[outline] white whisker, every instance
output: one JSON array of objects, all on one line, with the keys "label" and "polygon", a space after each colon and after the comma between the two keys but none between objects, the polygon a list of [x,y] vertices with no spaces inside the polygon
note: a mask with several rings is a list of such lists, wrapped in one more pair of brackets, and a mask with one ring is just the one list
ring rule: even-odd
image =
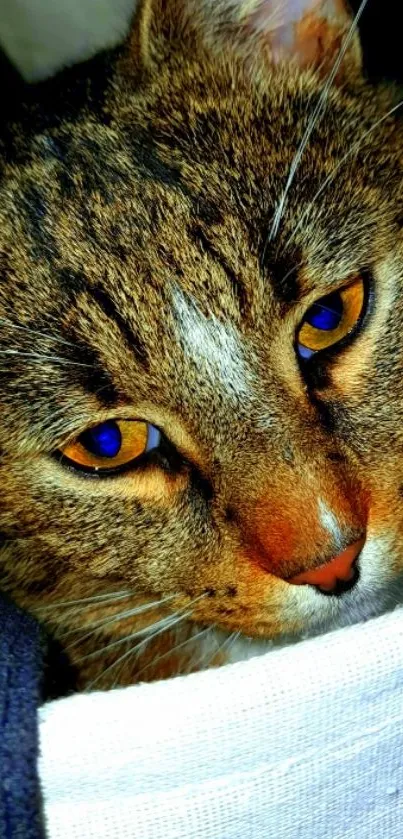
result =
[{"label": "white whisker", "polygon": [[217,645],[217,649],[213,653],[206,661],[206,655],[202,656],[198,663],[198,668],[208,669],[214,660],[217,655],[221,654],[225,651],[228,651],[233,645],[241,633],[240,630],[232,633],[226,638],[224,640],[221,645]]},{"label": "white whisker", "polygon": [[[90,690],[93,686],[111,670],[121,662],[141,649],[141,648],[152,640],[178,623],[184,620],[192,614],[192,610],[188,610],[182,614],[176,613],[177,616],[171,622],[167,621],[165,626],[152,633],[129,650],[124,653],[124,655],[119,658],[104,670],[92,681],[88,684],[86,690]],[[133,635],[121,640],[125,641],[130,640],[130,637],[135,638],[139,636],[136,632]],[[111,646],[115,646],[117,642],[114,642],[114,644],[110,645],[102,650],[101,653],[111,648]],[[91,654],[83,658],[92,658],[95,654]],[[158,622],[154,627],[159,626]],[[199,597],[193,603],[200,599]],[[82,661],[83,659],[78,660]]]},{"label": "white whisker", "polygon": [[[171,615],[158,621],[135,632],[114,641],[102,648],[79,658],[75,660],[78,663],[98,657],[120,645],[126,641],[133,640],[146,634],[157,627],[162,629],[155,634],[160,634],[160,631],[164,631],[177,623],[184,616],[188,616],[192,614],[190,607],[208,595],[203,594],[184,607],[184,610],[178,610]],[[148,637],[154,637],[154,633]]]},{"label": "white whisker", "polygon": [[353,145],[340,160],[323,182],[315,194],[313,198],[302,213],[298,222],[292,233],[285,244],[286,249],[294,238],[296,234],[301,227],[304,220],[321,194],[333,181],[338,171],[345,162],[356,152],[361,148],[366,138],[372,134],[381,124],[403,106],[403,98],[393,107],[373,124]]},{"label": "white whisker", "polygon": [[125,668],[125,660],[123,660],[122,665],[119,669],[115,676],[114,681],[112,682],[111,689],[119,687],[119,681],[123,672]]},{"label": "white whisker", "polygon": [[73,343],[62,338],[61,337],[42,332],[42,331],[33,329],[30,327],[15,323],[7,318],[0,318],[0,326],[4,325],[5,327],[10,328],[17,330],[26,332],[30,335],[32,335],[35,337],[39,337],[51,342],[59,343],[69,347],[75,349],[75,345]]},{"label": "white whisker", "polygon": [[84,363],[71,360],[57,356],[43,354],[39,353],[22,351],[11,349],[0,350],[0,356],[12,356],[18,358],[28,358],[32,360],[42,361],[48,361],[55,362],[62,365],[78,367],[83,367],[91,369],[91,365]]},{"label": "white whisker", "polygon": [[112,601],[126,598],[133,595],[134,591],[126,590],[116,592],[112,592],[104,594],[95,595],[85,598],[67,601],[57,601],[51,604],[47,604],[39,607],[35,610],[41,612],[68,606],[85,605],[92,603],[107,601]]},{"label": "white whisker", "polygon": [[286,200],[302,157],[313,131],[326,107],[327,98],[329,91],[356,30],[358,23],[368,1],[369,0],[362,0],[358,10],[352,22],[348,32],[344,40],[332,69],[325,84],[313,113],[310,118],[299,147],[292,161],[287,180],[275,213],[272,224],[264,250],[266,250],[267,244],[273,240],[278,232]]},{"label": "white whisker", "polygon": [[[177,617],[167,617],[135,632],[114,641],[105,646],[100,649],[76,659],[75,660],[76,663],[94,659],[103,655],[107,652],[129,641],[135,640],[144,636],[147,636],[145,640],[147,641],[154,637],[154,634],[158,635],[159,634],[178,622],[182,615],[178,615],[178,613],[174,613]],[[185,612],[185,616],[190,615],[192,612]],[[159,631],[155,633],[150,631],[155,629]],[[137,650],[137,647],[132,648]]]},{"label": "white whisker", "polygon": [[166,652],[158,656],[138,671],[137,670],[136,677],[137,677],[146,670],[151,667],[163,660],[192,642],[194,642],[200,639],[211,632],[212,632],[212,627],[207,627],[194,635],[189,636],[186,640],[175,646]]},{"label": "white whisker", "polygon": [[[174,599],[178,595],[170,595],[163,599],[149,603],[134,607],[111,617],[97,621],[87,626],[91,630],[64,648],[67,650],[80,644],[85,640],[111,624],[120,622],[125,619],[145,613]],[[58,637],[62,639],[76,633],[81,630],[76,629],[70,629]]]}]

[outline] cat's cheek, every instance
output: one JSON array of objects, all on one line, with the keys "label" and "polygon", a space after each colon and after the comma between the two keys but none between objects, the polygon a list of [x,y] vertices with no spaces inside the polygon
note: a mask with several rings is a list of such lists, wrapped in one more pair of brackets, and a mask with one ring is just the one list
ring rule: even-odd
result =
[{"label": "cat's cheek", "polygon": [[[213,565],[207,565],[204,574],[198,575],[197,588],[191,590],[193,595],[200,592],[205,595],[193,608],[192,619],[198,622],[218,625],[229,630],[241,631],[246,635],[253,637],[275,638],[285,633],[296,634],[303,632],[306,614],[304,609],[305,593],[301,587],[294,586],[268,573],[252,560],[246,552],[238,551]],[[178,599],[180,606],[186,606],[186,599]]]},{"label": "cat's cheek", "polygon": [[[378,470],[376,474],[369,476],[367,480],[371,483],[369,494],[368,543],[372,540],[384,542],[389,548],[380,554],[380,570],[382,566],[382,573],[387,573],[387,567],[394,567],[396,571],[403,571],[402,558],[403,552],[403,490],[401,477],[403,470],[401,463],[396,462],[393,464],[389,461],[382,470]],[[398,544],[393,550],[390,546],[391,541]],[[383,554],[386,559],[381,559]]]},{"label": "cat's cheek", "polygon": [[373,336],[369,334],[360,336],[356,343],[351,347],[347,348],[333,363],[330,373],[331,388],[341,402],[351,403],[359,405],[361,401],[368,381],[372,375],[375,346]]}]

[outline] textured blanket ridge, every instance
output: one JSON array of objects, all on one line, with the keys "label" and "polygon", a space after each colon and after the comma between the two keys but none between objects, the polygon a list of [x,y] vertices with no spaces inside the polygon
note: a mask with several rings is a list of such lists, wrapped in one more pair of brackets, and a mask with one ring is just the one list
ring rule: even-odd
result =
[{"label": "textured blanket ridge", "polygon": [[403,612],[402,608],[382,617],[268,653],[259,658],[163,682],[74,696],[44,705],[40,710],[41,778],[50,839],[382,839],[403,839]]}]

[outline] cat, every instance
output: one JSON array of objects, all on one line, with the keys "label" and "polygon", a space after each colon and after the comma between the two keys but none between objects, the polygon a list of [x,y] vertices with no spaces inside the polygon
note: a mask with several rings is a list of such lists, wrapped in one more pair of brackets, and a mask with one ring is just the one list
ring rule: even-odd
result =
[{"label": "cat", "polygon": [[341,0],[213,0],[141,0],[124,46],[37,88],[11,105],[1,134],[0,280],[0,585],[15,601],[41,619],[73,664],[77,691],[169,677],[257,654],[271,646],[369,618],[401,602],[403,561],[403,150],[399,93],[391,84],[369,85],[364,76],[356,23]]}]

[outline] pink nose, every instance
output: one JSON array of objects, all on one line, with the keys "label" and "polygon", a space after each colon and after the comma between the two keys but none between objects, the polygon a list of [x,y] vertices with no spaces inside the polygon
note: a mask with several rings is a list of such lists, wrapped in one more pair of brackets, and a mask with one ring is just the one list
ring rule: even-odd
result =
[{"label": "pink nose", "polygon": [[318,567],[299,574],[287,580],[287,582],[296,585],[311,585],[316,586],[326,592],[330,592],[335,589],[339,581],[347,582],[353,579],[355,574],[354,568],[354,564],[365,542],[365,539],[360,539],[350,545],[342,552],[330,561]]}]

